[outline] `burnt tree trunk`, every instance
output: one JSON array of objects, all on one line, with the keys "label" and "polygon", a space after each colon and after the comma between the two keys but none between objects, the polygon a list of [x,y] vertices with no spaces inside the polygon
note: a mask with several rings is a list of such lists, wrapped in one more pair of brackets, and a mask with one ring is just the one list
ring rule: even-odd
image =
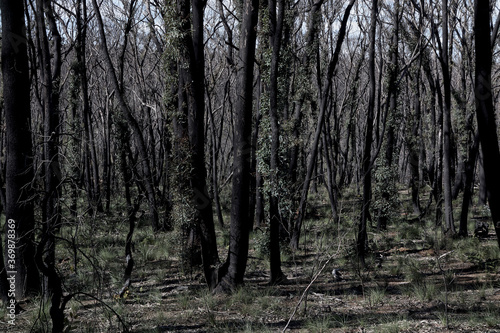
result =
[{"label": "burnt tree trunk", "polygon": [[447,236],[452,236],[456,233],[453,216],[452,193],[452,154],[451,133],[452,129],[451,118],[451,82],[448,55],[448,0],[442,0],[442,44],[440,48],[441,54],[440,60],[443,76],[444,102],[443,115],[443,153],[442,157],[443,161],[443,181],[444,203],[445,212],[444,216],[445,220],[443,225],[444,231]]},{"label": "burnt tree trunk", "polygon": [[[59,204],[61,175],[59,160],[59,130],[60,126],[59,105],[59,92],[61,69],[61,40],[52,9],[51,1],[45,0],[37,0],[37,30],[39,38],[39,55],[41,67],[40,74],[43,85],[42,94],[42,100],[44,119],[44,133],[43,148],[44,170],[44,195],[42,203],[42,211],[43,231],[46,236],[46,245],[44,259],[45,264],[49,266],[55,266],[55,233],[60,227],[60,221],[61,217]],[[44,276],[44,295],[48,298],[54,287],[54,283],[50,281],[51,276]],[[51,53],[46,28],[48,24],[52,38],[53,51]]]},{"label": "burnt tree trunk", "polygon": [[280,55],[282,39],[285,5],[285,0],[269,0],[268,7],[269,11],[270,33],[270,43],[272,50],[270,74],[270,90],[269,88],[270,102],[269,115],[271,126],[271,145],[270,168],[270,179],[271,187],[269,207],[270,229],[270,269],[271,273],[270,280],[271,285],[281,282],[285,277],[281,269],[280,246],[280,232],[279,232],[281,221],[279,209],[279,181],[278,177],[279,169],[280,130],[278,108],[278,103],[280,96],[283,92],[279,91],[278,82]]},{"label": "burnt tree trunk", "polygon": [[475,90],[476,112],[479,134],[483,156],[483,164],[488,194],[488,201],[497,238],[498,243],[500,247],[500,175],[498,172],[498,165],[500,165],[500,152],[498,142],[497,130],[493,100],[491,76],[492,60],[492,46],[490,40],[490,6],[488,0],[476,0],[474,3],[474,15],[475,49],[476,53],[475,58],[476,65],[475,72]]},{"label": "burnt tree trunk", "polygon": [[[394,2],[393,25],[393,30],[390,51],[390,60],[388,72],[388,99],[386,117],[385,121],[387,129],[386,138],[385,160],[384,162],[388,172],[394,168],[393,162],[394,160],[394,150],[396,143],[395,131],[396,129],[396,119],[398,91],[399,90],[397,82],[399,71],[398,53],[399,43],[399,37],[400,5],[399,1]],[[377,219],[377,229],[382,230],[386,230],[387,228],[388,216],[386,212],[382,212]],[[391,194],[383,190],[382,195],[383,198],[390,198]],[[389,181],[395,181],[391,177]]]},{"label": "burnt tree trunk", "polygon": [[375,102],[375,50],[376,26],[378,11],[378,0],[373,0],[372,2],[369,38],[368,64],[369,68],[369,92],[368,107],[366,117],[366,126],[362,165],[363,193],[361,217],[360,219],[356,243],[358,259],[361,266],[364,267],[365,263],[367,236],[367,221],[370,215],[369,211],[371,198],[372,174],[372,165],[371,150],[373,139],[373,126]]},{"label": "burnt tree trunk", "polygon": [[462,201],[460,221],[459,230],[459,235],[462,237],[468,237],[468,215],[470,204],[472,200],[473,193],[474,175],[475,167],[477,163],[478,154],[479,148],[479,133],[476,133],[472,143],[470,145],[468,153],[468,159],[464,162],[465,166],[465,178],[464,191]]},{"label": "burnt tree trunk", "polygon": [[189,109],[188,124],[190,141],[193,154],[192,159],[192,167],[191,186],[193,190],[194,198],[194,204],[196,208],[195,225],[200,231],[201,240],[203,265],[206,281],[210,289],[215,289],[217,282],[215,267],[219,262],[212,209],[212,201],[207,191],[206,178],[205,155],[205,137],[204,133],[205,123],[205,66],[203,25],[204,9],[206,4],[206,0],[192,0],[192,24],[193,24],[191,45],[187,45],[190,58],[190,71],[192,82],[192,88],[189,92]]},{"label": "burnt tree trunk", "polygon": [[244,0],[242,10],[243,16],[240,41],[239,56],[241,61],[237,76],[239,92],[235,109],[233,143],[233,165],[230,232],[230,240],[228,257],[221,272],[220,282],[216,288],[215,292],[230,292],[243,283],[244,274],[248,257],[249,239],[249,226],[252,222],[248,220],[249,213],[250,177],[250,150],[252,127],[253,83],[253,74],[256,44],[256,30],[258,18],[259,0]]},{"label": "burnt tree trunk", "polygon": [[[26,32],[23,1],[1,1],[2,39],[1,57],[3,86],[3,100],[5,116],[6,136],[6,180],[5,209],[6,221],[13,221],[15,230],[13,239],[7,235],[5,239],[6,251],[15,244],[15,258],[13,262],[9,260],[5,262],[7,271],[15,271],[16,285],[16,297],[21,298],[40,290],[39,284],[38,271],[34,260],[35,248],[33,241],[34,221],[33,204],[31,199],[33,192],[31,185],[33,178],[33,153],[31,137],[30,87]],[[6,273],[3,269],[0,274],[0,284],[6,285]]]}]

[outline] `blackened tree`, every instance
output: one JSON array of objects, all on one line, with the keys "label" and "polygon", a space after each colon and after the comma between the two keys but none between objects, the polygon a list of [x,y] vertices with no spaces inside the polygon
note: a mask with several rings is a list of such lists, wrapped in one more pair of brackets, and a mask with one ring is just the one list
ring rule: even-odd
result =
[{"label": "blackened tree", "polygon": [[490,6],[488,0],[475,0],[474,5],[475,14],[474,19],[475,45],[476,54],[475,59],[476,66],[475,71],[475,91],[476,111],[481,147],[483,154],[483,163],[488,193],[488,201],[496,233],[499,246],[500,246],[500,204],[500,176],[497,169],[500,164],[500,152],[498,142],[497,128],[493,104],[492,83],[491,79],[492,57],[492,50],[490,38]]},{"label": "blackened tree", "polygon": [[[4,111],[6,122],[6,219],[15,221],[16,239],[15,267],[8,267],[7,270],[16,271],[16,297],[23,297],[28,294],[39,290],[39,284],[38,271],[34,259],[35,248],[33,242],[34,218],[32,198],[33,190],[32,186],[33,178],[33,159],[31,130],[29,67],[27,49],[26,29],[24,15],[24,1],[1,1],[2,35],[2,49],[1,54],[2,62]],[[4,281],[5,277],[5,271],[2,275]],[[9,240],[6,236],[7,244]]]},{"label": "blackened tree", "polygon": [[178,66],[179,70],[179,94],[180,98],[179,107],[187,110],[187,132],[189,140],[190,162],[189,185],[192,198],[192,204],[195,210],[192,233],[199,234],[201,245],[203,267],[206,281],[210,289],[216,288],[217,276],[215,268],[219,262],[214,225],[212,202],[207,190],[205,159],[205,69],[204,36],[204,9],[207,1],[201,0],[188,1],[178,0],[178,10],[181,21],[181,40],[180,51],[182,63]]},{"label": "blackened tree", "polygon": [[366,117],[366,127],[364,144],[362,165],[363,193],[362,208],[357,237],[357,253],[360,264],[363,266],[365,265],[365,260],[367,237],[367,220],[369,219],[370,209],[372,178],[372,159],[371,151],[373,139],[373,126],[375,103],[375,48],[376,26],[378,11],[378,0],[373,0],[372,2],[369,38],[368,64],[369,68],[369,94],[368,107]]},{"label": "blackened tree", "polygon": [[[36,5],[36,16],[39,47],[38,57],[41,65],[40,72],[40,77],[42,84],[42,100],[44,120],[43,129],[44,136],[43,145],[44,177],[44,196],[42,202],[42,214],[44,238],[46,242],[43,255],[45,264],[54,269],[55,259],[55,233],[60,227],[61,216],[59,202],[60,195],[61,169],[59,162],[59,138],[60,120],[59,111],[61,67],[62,63],[61,54],[61,38],[56,23],[52,8],[52,2],[47,0],[37,0]],[[51,275],[44,275],[44,292],[46,297],[56,288],[51,280]],[[51,49],[47,32],[45,26],[49,27],[53,43]]]},{"label": "blackened tree", "polygon": [[249,213],[250,161],[249,148],[252,130],[253,82],[254,75],[253,71],[254,67],[256,40],[257,35],[256,30],[258,18],[259,6],[259,0],[246,0],[243,4],[243,18],[241,28],[239,55],[241,63],[238,72],[238,82],[239,90],[234,120],[233,155],[234,153],[233,168],[232,200],[230,230],[230,240],[228,257],[223,269],[220,282],[215,292],[229,292],[238,286],[242,284],[248,258],[249,238],[249,226],[252,222],[248,220]]},{"label": "blackened tree", "polygon": [[443,113],[443,187],[444,193],[445,215],[444,231],[448,235],[455,235],[455,229],[453,216],[452,197],[452,186],[451,182],[452,156],[451,137],[452,133],[451,114],[451,83],[449,62],[448,37],[448,0],[442,0],[442,44],[440,48],[440,60],[443,76],[444,104]]},{"label": "blackened tree", "polygon": [[281,269],[280,247],[279,230],[281,222],[279,208],[278,183],[279,161],[280,137],[280,132],[278,108],[278,103],[280,92],[278,88],[278,82],[280,55],[282,44],[282,39],[285,10],[285,0],[270,0],[268,4],[269,11],[270,33],[270,43],[272,50],[270,74],[270,87],[269,92],[270,102],[269,115],[271,126],[271,136],[270,177],[271,189],[269,206],[270,230],[270,265],[271,271],[270,284],[280,283],[285,277]]}]

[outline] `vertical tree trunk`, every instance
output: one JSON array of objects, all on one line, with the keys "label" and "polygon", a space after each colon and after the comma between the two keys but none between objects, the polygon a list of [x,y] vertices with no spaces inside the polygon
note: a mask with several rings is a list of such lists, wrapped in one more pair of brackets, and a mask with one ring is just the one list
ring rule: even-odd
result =
[{"label": "vertical tree trunk", "polygon": [[213,111],[211,106],[210,99],[208,99],[209,103],[209,107],[208,111],[211,125],[211,135],[210,137],[212,149],[211,150],[212,174],[212,188],[214,201],[216,209],[217,217],[220,229],[224,227],[224,223],[223,218],[219,192],[219,184],[218,177],[219,179],[218,164],[219,148],[221,143],[217,139],[217,135],[216,126],[214,118]]},{"label": "vertical tree trunk", "polygon": [[[399,72],[398,54],[399,42],[400,0],[394,2],[393,24],[393,28],[390,52],[390,60],[388,72],[388,100],[389,100],[387,105],[388,109],[385,120],[387,128],[386,140],[385,159],[386,172],[390,172],[394,167],[393,163],[395,140],[395,134],[398,91],[397,79]],[[387,212],[383,212],[378,216],[377,228],[383,230],[387,228],[388,217]],[[391,194],[384,190],[382,193],[382,198],[390,198]],[[391,176],[388,181],[396,181]]]},{"label": "vertical tree trunk", "polygon": [[49,296],[50,300],[50,307],[49,312],[52,323],[52,333],[62,333],[64,328],[64,311],[67,304],[74,294],[63,296],[62,283],[60,276],[53,263],[47,262],[46,263],[43,257],[45,250],[51,246],[48,243],[49,239],[51,235],[45,231],[37,247],[35,258],[34,258],[39,269],[46,278],[48,282],[48,286],[51,292]]},{"label": "vertical tree trunk", "polygon": [[270,179],[271,187],[269,211],[270,225],[270,271],[271,269],[270,284],[277,284],[285,278],[281,270],[280,245],[280,236],[279,230],[281,222],[279,207],[279,184],[278,180],[279,166],[280,132],[278,109],[278,103],[280,96],[283,92],[279,90],[278,82],[280,57],[285,7],[285,0],[269,0],[268,7],[269,11],[270,33],[270,43],[272,50],[270,74],[270,104],[269,115],[271,126],[271,145],[270,168]]},{"label": "vertical tree trunk", "polygon": [[[111,201],[113,167],[111,142],[112,138],[111,134],[112,128],[111,115],[108,104],[104,111],[104,134],[103,143],[104,147],[103,152],[103,168],[104,190],[104,196],[105,200],[104,207],[104,211],[109,212]],[[99,197],[100,199],[100,195],[98,191]],[[99,209],[99,203],[98,206]]]},{"label": "vertical tree trunk", "polygon": [[126,266],[123,279],[124,284],[118,295],[122,298],[130,286],[131,282],[131,276],[134,265],[134,262],[132,254],[132,238],[135,230],[136,214],[140,206],[140,197],[134,204],[132,201],[132,193],[131,188],[133,184],[133,175],[134,171],[132,169],[135,163],[131,159],[130,136],[130,132],[125,121],[116,121],[117,132],[116,143],[119,160],[118,164],[123,178],[123,185],[127,210],[127,216],[129,224],[129,231],[126,237],[125,244],[125,254]]},{"label": "vertical tree trunk", "polygon": [[378,0],[372,1],[369,41],[368,61],[369,71],[369,93],[368,108],[366,116],[366,126],[362,168],[363,192],[362,209],[357,238],[357,252],[359,263],[363,268],[365,265],[365,261],[367,237],[367,221],[370,215],[369,211],[371,198],[372,166],[371,150],[373,139],[373,122],[375,103],[375,50],[376,26],[378,11]]},{"label": "vertical tree trunk", "polygon": [[206,4],[206,0],[192,0],[193,29],[191,65],[190,68],[193,82],[190,99],[190,103],[192,106],[188,119],[189,134],[193,153],[192,186],[195,197],[195,204],[197,211],[195,225],[200,228],[201,234],[202,256],[205,276],[207,283],[211,289],[215,288],[217,281],[214,267],[219,263],[213,217],[212,202],[207,192],[206,179],[205,154],[205,137],[204,133],[205,123],[205,72],[204,39],[203,35],[204,21],[204,9]]},{"label": "vertical tree trunk", "polygon": [[412,121],[410,143],[408,148],[410,157],[410,180],[411,196],[414,215],[421,216],[421,209],[419,191],[421,185],[420,172],[421,168],[420,164],[425,163],[420,158],[423,140],[419,139],[419,132],[421,120],[421,78],[422,56],[423,48],[420,40],[419,42],[419,47],[421,55],[419,57],[415,72],[415,94],[413,103],[414,107],[414,113]]},{"label": "vertical tree trunk", "polygon": [[419,160],[421,140],[419,140],[419,130],[421,118],[420,73],[420,66],[418,66],[416,76],[415,83],[414,112],[411,136],[411,143],[409,149],[410,179],[411,196],[414,214],[418,216],[421,214],[421,211],[419,195],[420,182],[419,173],[419,166],[420,162]]},{"label": "vertical tree trunk", "polygon": [[[44,281],[43,286],[44,297],[52,302],[49,312],[52,322],[52,332],[62,332],[64,325],[64,307],[71,296],[63,297],[62,284],[59,274],[55,267],[55,234],[60,229],[61,211],[59,200],[61,194],[60,185],[62,180],[59,162],[59,130],[60,126],[59,105],[59,95],[62,59],[61,58],[61,39],[53,11],[51,0],[36,0],[36,13],[38,40],[40,44],[39,49],[39,61],[41,65],[40,74],[43,86],[42,93],[42,100],[44,119],[44,142],[43,147],[44,169],[44,195],[42,203],[42,212],[43,232],[41,240],[37,247],[35,258],[38,268],[43,274]],[[52,53],[49,45],[49,41],[46,29],[46,24],[49,28],[52,39]]]},{"label": "vertical tree trunk", "polygon": [[[13,221],[12,225],[15,229],[15,239],[5,237],[6,251],[15,243],[15,262],[7,261],[6,266],[7,271],[15,271],[16,287],[16,297],[21,298],[40,290],[38,272],[34,259],[35,249],[33,242],[34,222],[33,204],[31,200],[33,192],[31,185],[33,178],[33,156],[31,134],[30,86],[24,6],[24,1],[1,1],[0,5],[2,24],[2,41],[1,56],[6,134],[6,203],[5,211],[6,221]],[[1,284],[5,283],[5,270],[0,274]]]},{"label": "vertical tree trunk", "polygon": [[436,225],[442,225],[443,213],[443,164],[443,130],[442,132],[443,124],[443,101],[442,92],[439,83],[439,78],[436,78],[434,85],[436,89],[437,96],[436,100],[439,107],[434,108],[435,114],[434,113],[435,121],[435,148],[434,152],[435,156],[434,177],[434,187],[433,189],[436,202],[436,208],[435,217]]},{"label": "vertical tree trunk", "polygon": [[[251,164],[250,171],[251,175],[250,182],[249,217],[250,223],[249,230],[253,231],[255,225],[260,226],[264,218],[263,204],[262,199],[262,179],[258,170],[257,163],[257,154],[260,122],[261,118],[260,109],[258,106],[254,120],[254,127],[252,132],[251,147]],[[260,96],[256,96],[256,100],[260,100]]]},{"label": "vertical tree trunk", "polygon": [[[59,107],[59,90],[61,70],[61,38],[58,31],[50,0],[37,0],[37,10],[36,14],[38,38],[41,52],[39,55],[41,67],[40,74],[43,86],[42,97],[44,120],[44,141],[43,148],[44,170],[44,195],[42,203],[42,217],[45,245],[43,259],[49,270],[54,270],[55,260],[55,233],[60,227],[61,216],[59,202],[60,195],[61,171],[59,163],[59,130],[60,126]],[[44,274],[44,295],[47,299],[61,288],[57,279],[54,279],[54,274]],[[53,51],[51,53],[46,28],[48,24],[52,38]],[[52,305],[59,308],[59,303]],[[52,318],[53,322],[59,318]]]},{"label": "vertical tree trunk", "polygon": [[189,172],[188,174],[189,190],[192,195],[192,204],[194,208],[194,221],[190,234],[188,244],[191,253],[195,253],[201,242],[201,255],[206,281],[210,289],[216,288],[217,280],[215,268],[219,263],[212,210],[212,201],[207,191],[206,180],[205,153],[205,137],[204,133],[205,123],[205,77],[203,28],[205,0],[192,0],[192,8],[188,0],[179,0],[178,5],[178,12],[181,19],[182,45],[179,69],[179,107],[183,115],[187,117],[187,122],[178,123],[179,138],[183,137],[187,131],[189,144],[188,163]]},{"label": "vertical tree trunk", "polygon": [[476,133],[472,143],[470,145],[468,154],[468,158],[465,162],[465,178],[464,191],[462,201],[460,221],[459,232],[460,237],[468,237],[468,217],[469,207],[472,200],[474,179],[474,172],[477,162],[479,146],[479,133]]},{"label": "vertical tree trunk", "polygon": [[488,191],[486,181],[484,166],[484,162],[482,150],[480,150],[479,154],[478,163],[479,171],[478,169],[479,179],[478,202],[479,205],[486,205],[487,203]]},{"label": "vertical tree trunk", "polygon": [[481,146],[483,153],[483,160],[484,170],[488,192],[488,201],[493,222],[497,237],[498,244],[500,247],[500,175],[497,168],[500,164],[500,152],[498,142],[497,128],[493,103],[493,98],[491,77],[492,57],[492,46],[490,43],[490,6],[488,0],[475,0],[474,5],[474,17],[475,49],[476,53],[475,60],[476,64],[475,73],[475,90],[476,112]]},{"label": "vertical tree trunk", "polygon": [[255,225],[258,227],[262,225],[264,221],[265,217],[265,212],[264,195],[262,190],[263,182],[263,178],[260,172],[257,169],[256,174],[256,191],[255,195],[256,199],[255,208]]},{"label": "vertical tree trunk", "polygon": [[[339,190],[336,179],[337,173],[337,168],[335,164],[335,158],[334,156],[338,156],[338,151],[335,152],[335,154],[333,157],[331,150],[334,150],[331,148],[332,144],[331,141],[332,139],[330,134],[331,130],[325,121],[323,132],[323,149],[325,162],[327,170],[327,176],[325,180],[327,190],[330,203],[330,207],[332,212],[332,217],[335,224],[339,222],[338,206],[337,206],[339,195]],[[335,120],[336,122],[339,120]]]},{"label": "vertical tree trunk", "polygon": [[444,99],[443,118],[443,185],[445,212],[444,231],[447,236],[451,236],[455,234],[455,228],[453,216],[452,193],[451,174],[452,170],[452,156],[451,133],[452,129],[451,118],[451,84],[449,63],[448,56],[448,0],[442,0],[442,35],[441,56],[440,58],[443,76]]},{"label": "vertical tree trunk", "polygon": [[248,219],[249,211],[249,185],[250,160],[248,155],[252,129],[253,81],[253,75],[256,41],[256,30],[258,18],[259,0],[244,0],[243,5],[243,18],[241,26],[241,31],[239,55],[241,63],[238,73],[238,81],[239,93],[235,110],[233,144],[233,174],[229,253],[225,265],[226,271],[222,272],[221,280],[215,292],[229,292],[238,286],[242,284],[248,257],[249,235]]},{"label": "vertical tree trunk", "polygon": [[460,72],[460,91],[455,94],[455,100],[457,101],[459,114],[459,119],[463,119],[464,133],[459,133],[457,130],[457,138],[458,144],[461,148],[457,156],[458,160],[457,171],[455,175],[455,180],[452,192],[452,195],[455,200],[458,196],[460,191],[465,191],[466,176],[468,143],[470,143],[470,139],[474,135],[471,122],[472,118],[467,111],[467,97],[468,93],[467,80],[467,76],[471,74],[467,70],[469,66],[473,61],[472,56],[466,57],[469,54],[468,49],[468,42],[464,37],[467,33],[466,29],[463,27],[462,36],[460,39],[462,48],[461,49],[461,53],[465,56],[462,56]]},{"label": "vertical tree trunk", "polygon": [[[87,68],[86,51],[87,25],[87,8],[86,1],[78,0],[76,7],[76,16],[77,34],[75,50],[77,62],[75,70],[78,76],[81,91],[82,109],[81,122],[83,125],[83,134],[81,138],[83,146],[82,164],[79,168],[83,168],[84,180],[86,190],[88,198],[88,205],[91,213],[95,207],[99,211],[103,210],[100,187],[99,176],[99,169],[92,123],[91,105],[89,101]],[[109,174],[109,170],[105,168],[105,181]],[[109,208],[109,199],[107,204]]]},{"label": "vertical tree trunk", "polygon": [[[132,182],[132,171],[127,160],[127,156],[126,151],[129,144],[129,140],[125,141],[120,143],[120,150],[121,163],[120,167],[122,172],[125,190],[125,194],[127,206],[127,216],[129,224],[129,230],[126,237],[125,244],[125,256],[126,266],[123,278],[123,286],[119,293],[120,298],[124,297],[125,293],[129,288],[132,282],[131,278],[134,264],[132,249],[133,242],[132,241],[135,229],[136,215],[140,207],[140,198],[132,205],[130,186]],[[127,129],[121,128],[121,135],[128,137]]]}]

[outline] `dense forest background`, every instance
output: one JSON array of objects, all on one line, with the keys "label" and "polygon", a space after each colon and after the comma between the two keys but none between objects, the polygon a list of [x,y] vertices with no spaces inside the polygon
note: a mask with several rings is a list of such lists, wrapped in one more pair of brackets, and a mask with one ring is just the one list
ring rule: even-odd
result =
[{"label": "dense forest background", "polygon": [[[440,312],[444,330],[452,327],[454,282],[463,271],[479,273],[469,289],[481,294],[474,308],[460,309],[484,320],[472,329],[499,328],[500,318],[493,314],[500,301],[497,296],[500,235],[500,158],[496,121],[499,74],[496,60],[500,19],[497,1],[349,0],[223,0],[140,1],[136,0],[2,0],[2,102],[0,110],[0,194],[4,260],[0,260],[0,291],[7,331],[142,331],[146,321],[156,331],[223,331],[254,330],[291,329],[321,331],[368,325],[353,321],[361,312],[330,315],[336,295],[360,295],[371,311],[404,281],[424,292],[422,303],[440,300],[425,312]],[[228,309],[234,309],[245,318],[254,318],[240,306],[267,297],[259,307],[275,313],[273,318],[240,325]],[[192,303],[203,309],[188,318],[167,316],[180,308],[187,314]],[[323,312],[307,312],[307,297]],[[417,252],[433,265],[409,257]],[[311,292],[319,280],[328,287]],[[173,294],[175,309],[164,308]],[[364,313],[371,326],[379,323]],[[250,285],[263,287],[247,294]]]}]

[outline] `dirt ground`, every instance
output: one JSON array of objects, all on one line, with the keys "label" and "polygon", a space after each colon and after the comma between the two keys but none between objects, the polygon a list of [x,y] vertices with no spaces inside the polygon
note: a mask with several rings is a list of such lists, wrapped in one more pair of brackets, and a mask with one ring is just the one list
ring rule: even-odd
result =
[{"label": "dirt ground", "polygon": [[[156,245],[148,244],[135,251],[136,261],[131,288],[121,300],[116,295],[124,262],[122,258],[112,258],[104,265],[109,271],[104,270],[98,284],[95,276],[87,276],[95,285],[92,292],[76,294],[65,311],[67,332],[121,332],[126,330],[133,332],[280,332],[334,332],[500,332],[500,264],[496,239],[491,233],[487,239],[454,240],[449,246],[429,245],[429,241],[403,238],[396,232],[369,235],[371,249],[366,268],[361,269],[349,250],[353,245],[337,232],[331,245],[328,231],[311,228],[305,236],[304,244],[312,244],[294,253],[284,253],[282,269],[288,279],[287,283],[269,287],[268,263],[252,243],[244,286],[231,295],[213,295],[207,289],[199,270],[184,272],[177,258],[166,257],[155,260],[141,260],[141,254]],[[7,326],[4,318],[0,323],[1,332],[45,332],[50,330],[48,305],[42,306],[39,299],[20,303],[24,311],[17,315],[15,328]],[[59,269],[64,271],[69,263],[61,259]],[[341,278],[335,278],[331,273],[334,268],[341,272]]]}]

